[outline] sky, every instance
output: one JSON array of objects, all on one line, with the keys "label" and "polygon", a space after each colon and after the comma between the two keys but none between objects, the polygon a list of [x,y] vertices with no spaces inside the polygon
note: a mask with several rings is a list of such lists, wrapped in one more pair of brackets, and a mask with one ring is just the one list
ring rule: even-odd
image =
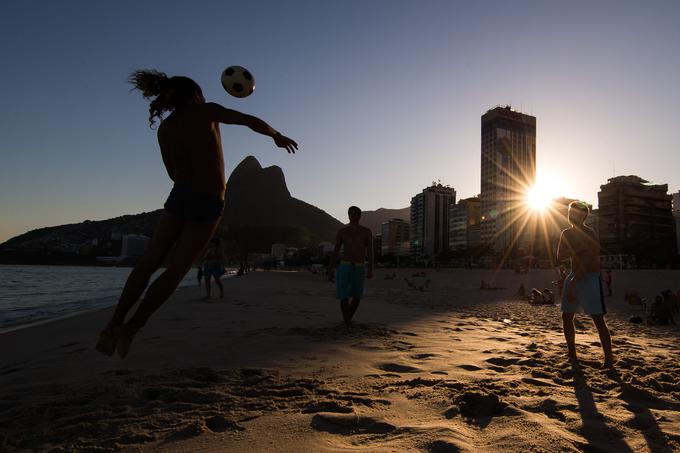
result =
[{"label": "sky", "polygon": [[[35,228],[107,218],[160,209],[172,186],[161,161],[155,133],[148,124],[148,103],[124,81],[134,69],[154,68],[172,75],[188,75],[202,86],[206,99],[259,117],[298,142],[301,150],[293,156],[275,147],[270,139],[239,126],[221,126],[227,176],[245,156],[254,155],[263,166],[280,165],[293,196],[317,206],[345,222],[347,206],[355,204],[366,210],[407,207],[411,197],[436,180],[455,188],[459,199],[480,193],[480,116],[495,105],[507,105],[537,117],[537,178],[555,183],[562,195],[597,204],[598,187],[613,176],[635,174],[656,183],[668,184],[670,193],[680,190],[680,159],[676,110],[680,104],[680,2],[432,1],[192,1],[133,1],[99,2],[9,0],[0,3],[0,97],[0,242]],[[231,98],[218,82],[222,70],[229,65],[243,65],[254,74],[257,84],[254,94],[244,99]]]}]

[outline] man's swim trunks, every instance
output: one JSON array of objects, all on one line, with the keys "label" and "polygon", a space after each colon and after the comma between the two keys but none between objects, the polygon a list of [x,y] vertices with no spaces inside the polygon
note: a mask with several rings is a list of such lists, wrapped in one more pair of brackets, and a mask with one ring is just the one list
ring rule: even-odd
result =
[{"label": "man's swim trunks", "polygon": [[190,221],[199,222],[211,222],[220,218],[224,208],[224,201],[216,196],[207,194],[197,193],[183,185],[179,184],[175,184],[164,206],[165,211]]},{"label": "man's swim trunks", "polygon": [[225,274],[225,270],[223,265],[219,264],[211,263],[213,264],[204,264],[203,271],[207,279],[208,279],[212,276],[217,279],[218,278]]},{"label": "man's swim trunks", "polygon": [[[580,308],[585,314],[592,315],[606,314],[606,308],[604,304],[604,299],[601,281],[599,273],[586,273],[579,281],[572,281],[574,274],[573,272],[566,277],[562,294],[561,308],[562,312],[571,313],[576,313]],[[573,297],[573,302],[569,302],[568,297],[571,286]]]},{"label": "man's swim trunks", "polygon": [[343,300],[351,298],[361,299],[363,292],[364,286],[365,268],[364,263],[355,263],[348,261],[342,260],[339,265],[336,272],[336,298]]}]

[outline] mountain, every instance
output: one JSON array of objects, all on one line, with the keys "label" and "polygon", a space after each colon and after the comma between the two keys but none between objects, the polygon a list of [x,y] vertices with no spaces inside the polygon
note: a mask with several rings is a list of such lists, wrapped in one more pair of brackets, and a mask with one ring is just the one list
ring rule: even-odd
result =
[{"label": "mountain", "polygon": [[360,222],[363,225],[371,229],[374,235],[381,233],[381,223],[394,219],[401,219],[410,222],[410,207],[399,209],[392,209],[380,208],[374,211],[363,211]]},{"label": "mountain", "polygon": [[247,251],[256,252],[269,252],[272,243],[278,242],[298,246],[314,246],[321,241],[332,241],[343,224],[322,210],[291,196],[286,184],[284,175],[280,167],[276,166],[262,168],[256,158],[248,155],[234,170],[228,180],[224,213],[221,227],[222,235],[234,248],[238,248],[243,254]]},{"label": "mountain", "polygon": [[[284,174],[279,166],[263,168],[255,157],[249,156],[236,167],[228,179],[224,214],[217,233],[226,240],[228,248],[235,253],[268,252],[272,243],[280,242],[299,247],[314,246],[324,240],[333,240],[338,229],[342,227],[342,223],[322,210],[291,196],[286,184]],[[36,229],[15,237],[0,245],[0,262],[46,262],[86,262],[86,255],[94,253],[92,249],[93,239],[108,240],[114,234],[138,234],[151,235],[162,210],[132,215],[128,215],[100,221],[93,221]]]}]

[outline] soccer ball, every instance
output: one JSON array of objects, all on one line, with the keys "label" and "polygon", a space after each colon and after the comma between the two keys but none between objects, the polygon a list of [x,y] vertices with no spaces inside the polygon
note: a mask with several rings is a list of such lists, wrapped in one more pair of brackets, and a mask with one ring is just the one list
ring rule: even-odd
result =
[{"label": "soccer ball", "polygon": [[238,98],[244,98],[252,94],[255,88],[255,80],[250,71],[240,66],[229,66],[222,72],[221,81],[223,88],[231,95]]}]

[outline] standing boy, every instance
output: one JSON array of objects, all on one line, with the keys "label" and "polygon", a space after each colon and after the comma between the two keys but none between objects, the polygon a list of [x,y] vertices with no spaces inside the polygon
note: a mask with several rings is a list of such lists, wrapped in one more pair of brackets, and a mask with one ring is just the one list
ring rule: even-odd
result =
[{"label": "standing boy", "polygon": [[589,213],[587,203],[575,201],[570,204],[568,210],[568,219],[571,226],[562,231],[558,247],[557,258],[558,262],[569,258],[571,262],[571,272],[565,280],[561,303],[564,335],[567,343],[570,361],[577,362],[575,343],[575,330],[573,321],[574,315],[580,308],[592,318],[598,331],[604,354],[604,362],[603,367],[612,368],[614,363],[612,351],[610,334],[604,319],[605,310],[600,274],[600,266],[599,261],[600,245],[596,233],[584,223]]},{"label": "standing boy", "polygon": [[[358,224],[362,212],[357,206],[351,206],[348,210],[350,223],[337,233],[335,246],[328,270],[328,279],[336,282],[336,296],[341,302],[341,309],[344,320],[348,328],[362,298],[364,283],[364,277],[371,279],[373,275],[373,255],[372,234],[371,230]],[[340,251],[343,246],[342,256],[335,275],[335,268]],[[369,267],[366,271],[366,261]]]}]

